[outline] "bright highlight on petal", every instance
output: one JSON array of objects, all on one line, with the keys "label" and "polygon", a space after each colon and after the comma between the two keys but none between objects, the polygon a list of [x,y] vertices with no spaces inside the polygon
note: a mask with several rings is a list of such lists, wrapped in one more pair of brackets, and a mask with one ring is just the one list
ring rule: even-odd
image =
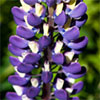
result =
[{"label": "bright highlight on petal", "polygon": [[24,52],[21,54],[23,59],[28,55],[28,52]]},{"label": "bright highlight on petal", "polygon": [[73,0],[63,0],[64,3],[68,3]]},{"label": "bright highlight on petal", "polygon": [[33,100],[29,98],[24,94],[23,96],[22,94],[22,100]]},{"label": "bright highlight on petal", "polygon": [[34,78],[32,78],[31,81],[32,86],[34,87],[38,87],[39,84],[38,79]]},{"label": "bright highlight on petal", "polygon": [[23,78],[23,76],[24,78],[26,74],[24,73],[22,73],[17,70],[17,66],[16,65],[15,70],[19,76]]},{"label": "bright highlight on petal", "polygon": [[23,10],[27,12],[32,8],[32,7],[25,3],[24,0],[20,0],[22,7]]},{"label": "bright highlight on petal", "polygon": [[31,49],[33,53],[38,53],[39,49],[39,44],[37,43],[38,42],[32,41],[28,43],[29,48]]},{"label": "bright highlight on petal", "polygon": [[23,62],[23,57],[21,57],[19,56],[18,58],[20,62]]},{"label": "bright highlight on petal", "polygon": [[59,3],[61,4],[57,4],[56,11],[56,15],[59,16],[63,9],[63,5],[64,7],[63,3]]},{"label": "bright highlight on petal", "polygon": [[66,80],[71,83],[74,84],[75,83],[75,79],[73,78],[67,78]]},{"label": "bright highlight on petal", "polygon": [[49,25],[47,24],[43,24],[44,35],[43,33],[44,36],[49,36]]},{"label": "bright highlight on petal", "polygon": [[62,89],[62,88],[64,84],[64,80],[59,78],[57,80],[56,87],[58,90]]},{"label": "bright highlight on petal", "polygon": [[35,13],[39,18],[42,14],[44,9],[43,5],[41,5],[38,3],[36,3],[35,6]]},{"label": "bright highlight on petal", "polygon": [[73,9],[75,8],[75,5],[77,0],[71,0],[67,6],[68,8]]},{"label": "bright highlight on petal", "polygon": [[24,19],[28,28],[31,29],[34,27],[30,25],[29,25],[27,20],[27,16],[24,16]]},{"label": "bright highlight on petal", "polygon": [[24,52],[20,55],[22,56],[18,56],[19,61],[22,62],[23,62],[24,59],[28,53],[29,52]]},{"label": "bright highlight on petal", "polygon": [[74,56],[74,52],[66,52],[65,54],[66,60],[69,64],[70,62],[70,60],[71,62]]},{"label": "bright highlight on petal", "polygon": [[54,51],[57,55],[58,52],[59,54],[63,46],[63,42],[62,41],[58,41],[57,40],[56,45],[54,49]]},{"label": "bright highlight on petal", "polygon": [[24,88],[20,86],[16,85],[13,85],[13,87],[19,97],[20,96],[23,94]]},{"label": "bright highlight on petal", "polygon": [[66,91],[70,93],[72,93],[73,89],[71,88],[66,88]]},{"label": "bright highlight on petal", "polygon": [[49,72],[50,71],[50,67],[49,62],[45,62],[44,65],[43,71],[45,71]]}]

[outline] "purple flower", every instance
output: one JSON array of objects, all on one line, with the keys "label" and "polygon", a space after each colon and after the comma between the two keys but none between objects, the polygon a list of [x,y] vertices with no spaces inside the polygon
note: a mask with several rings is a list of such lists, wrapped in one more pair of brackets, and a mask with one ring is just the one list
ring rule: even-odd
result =
[{"label": "purple flower", "polygon": [[19,59],[15,57],[11,56],[9,57],[10,63],[14,66],[18,66],[20,63]]},{"label": "purple flower", "polygon": [[41,36],[38,42],[40,46],[40,50],[42,50],[48,46],[50,45],[51,41],[50,37],[49,38],[50,33],[49,32],[50,28],[49,30],[49,25],[48,24],[44,24],[43,26],[43,30],[44,32],[42,38]]},{"label": "purple flower", "polygon": [[41,77],[44,83],[49,83],[52,79],[53,75],[51,71],[50,73],[50,66],[48,62],[45,62],[44,64],[43,73],[42,71],[42,76]]},{"label": "purple flower", "polygon": [[19,72],[24,73],[28,73],[32,71],[35,67],[34,65],[24,63],[20,63],[18,66],[18,68],[17,68]]},{"label": "purple flower", "polygon": [[32,26],[37,26],[41,24],[42,23],[42,19],[45,17],[46,9],[43,5],[37,4],[36,3],[35,9],[35,13],[29,13],[27,17],[27,19],[28,23]]},{"label": "purple flower", "polygon": [[76,94],[80,92],[82,90],[83,86],[84,85],[82,81],[81,81],[77,83],[75,83],[72,87],[73,91],[72,94]]},{"label": "purple flower", "polygon": [[11,84],[16,85],[24,85],[28,83],[29,79],[30,78],[23,78],[18,75],[11,75],[13,76],[9,76],[8,80]]},{"label": "purple flower", "polygon": [[46,36],[44,36],[39,39],[40,50],[47,47],[51,42],[50,38]]},{"label": "purple flower", "polygon": [[26,94],[29,98],[33,98],[37,96],[39,93],[40,92],[39,83],[38,79],[34,78],[32,78],[31,81],[32,87],[30,87],[27,89]]},{"label": "purple flower", "polygon": [[46,4],[50,7],[54,5],[56,2],[56,0],[46,0]]},{"label": "purple flower", "polygon": [[63,64],[64,62],[64,55],[61,53],[60,52],[63,46],[63,42],[59,41],[57,41],[55,46],[54,51],[52,55],[52,59],[54,63],[55,62],[57,64]]},{"label": "purple flower", "polygon": [[28,53],[30,54],[27,54],[23,61],[24,62],[29,64],[33,64],[38,62],[40,58],[40,55],[38,54],[32,53]]},{"label": "purple flower", "polygon": [[28,41],[22,38],[19,38],[21,37],[14,35],[16,36],[12,36],[9,38],[9,42],[15,46],[19,48],[24,48],[28,47]]},{"label": "purple flower", "polygon": [[8,50],[13,54],[16,56],[21,56],[22,53],[27,52],[27,50],[19,48],[11,44],[8,45]]},{"label": "purple flower", "polygon": [[30,98],[36,97],[39,93],[40,92],[40,88],[30,87],[27,91],[26,95]]},{"label": "purple flower", "polygon": [[57,98],[60,100],[64,100],[68,99],[68,92],[67,94],[66,90],[63,89],[64,81],[63,79],[57,78],[56,87],[55,85],[56,88],[54,94],[56,97]]},{"label": "purple flower", "polygon": [[75,26],[70,28],[66,31],[64,32],[61,31],[61,33],[65,41],[69,41],[67,42],[74,40],[78,38],[80,33],[79,30],[79,28]]},{"label": "purple flower", "polygon": [[73,10],[69,12],[69,16],[73,18],[78,18],[84,15],[84,14],[87,10],[87,7],[85,3],[81,2],[73,9]]},{"label": "purple flower", "polygon": [[82,67],[80,72],[73,74],[69,73],[65,74],[69,77],[74,78],[76,79],[81,77],[85,75],[86,73],[86,68],[84,67]]},{"label": "purple flower", "polygon": [[35,15],[31,13],[32,14],[29,14],[27,18],[28,22],[31,26],[36,26],[42,23],[42,22],[41,18],[40,18]]},{"label": "purple flower", "polygon": [[54,20],[57,25],[62,26],[67,22],[68,18],[68,16],[64,13],[66,12],[62,11],[61,14],[56,17],[55,20]]},{"label": "purple flower", "polygon": [[37,0],[24,0],[24,2],[30,5],[33,5],[39,1]]},{"label": "purple flower", "polygon": [[19,100],[26,99],[30,100],[34,100],[36,99],[28,98],[25,94],[21,96],[19,96],[14,92],[8,92],[6,95],[7,99],[10,100]]},{"label": "purple flower", "polygon": [[81,49],[85,47],[86,46],[88,42],[88,38],[85,36],[80,38],[79,38],[70,43],[68,43],[68,47],[72,48],[73,49],[77,49],[75,50],[80,49]]},{"label": "purple flower", "polygon": [[[16,7],[13,7],[11,12],[12,12],[13,15],[21,20],[24,20],[24,16],[27,14],[24,10],[20,8],[15,6]],[[19,16],[18,17],[18,15],[19,15]]]},{"label": "purple flower", "polygon": [[63,66],[63,70],[67,73],[74,73],[72,74],[77,73],[81,71],[81,67],[79,63],[73,63],[72,61],[72,63],[65,66]]},{"label": "purple flower", "polygon": [[26,39],[30,39],[30,38],[34,37],[34,36],[38,30],[39,29],[33,28],[32,30],[24,26],[20,25],[18,25],[16,30],[16,34],[21,37]]},{"label": "purple flower", "polygon": [[52,99],[53,96],[58,99],[61,100],[80,100],[78,99],[80,98],[76,97],[71,96],[78,93],[82,90],[84,83],[81,81],[75,83],[75,79],[79,78],[85,75],[86,73],[86,68],[80,65],[78,61],[78,56],[85,48],[88,42],[88,38],[85,36],[80,37],[80,27],[86,22],[87,18],[86,11],[87,11],[87,7],[85,3],[84,4],[82,0],[75,1],[71,2],[71,0],[20,0],[21,6],[22,7],[13,7],[11,11],[13,15],[15,22],[17,25],[16,31],[16,35],[12,35],[9,39],[10,44],[8,45],[8,49],[12,54],[16,56],[17,57],[10,56],[9,58],[10,62],[14,68],[15,72],[15,74],[8,77],[9,84],[10,83],[11,83],[15,91],[16,92],[7,92],[6,96],[8,100],[37,100],[37,97],[41,97],[41,99],[47,100]]}]

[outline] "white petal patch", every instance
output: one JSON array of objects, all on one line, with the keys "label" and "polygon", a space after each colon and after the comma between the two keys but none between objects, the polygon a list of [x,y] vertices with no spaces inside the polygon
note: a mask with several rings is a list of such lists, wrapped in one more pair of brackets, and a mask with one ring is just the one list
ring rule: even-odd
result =
[{"label": "white petal patch", "polygon": [[68,3],[72,0],[63,0],[63,2]]},{"label": "white petal patch", "polygon": [[27,16],[24,16],[24,19],[26,24],[29,29],[32,29],[34,27],[30,25],[29,25],[27,21]]},{"label": "white petal patch", "polygon": [[44,36],[49,36],[49,24],[43,24],[44,35],[43,33]]},{"label": "white petal patch", "polygon": [[39,83],[37,79],[36,78],[32,78],[31,81],[32,86],[34,87],[38,87]]},{"label": "white petal patch", "polygon": [[58,90],[62,89],[62,88],[64,84],[64,80],[59,78],[57,80],[56,87]]},{"label": "white petal patch", "polygon": [[33,99],[29,98],[24,94],[23,96],[22,94],[22,100],[31,100]]},{"label": "white petal patch", "polygon": [[45,62],[44,65],[44,71],[50,71],[50,67],[49,62]]},{"label": "white petal patch", "polygon": [[74,61],[74,62],[78,62],[79,59],[77,57]]},{"label": "white petal patch", "polygon": [[57,4],[56,11],[56,15],[59,16],[59,15],[62,11],[63,9],[63,5],[64,7],[63,3],[59,3],[61,4]]},{"label": "white petal patch", "polygon": [[39,49],[39,44],[37,42],[33,41],[29,42],[28,41],[28,45],[32,52],[34,53],[38,53]]},{"label": "white petal patch", "polygon": [[23,57],[18,56],[19,61],[22,62],[23,62]]},{"label": "white petal patch", "polygon": [[66,88],[66,91],[70,93],[72,93],[73,89],[71,88]]},{"label": "white petal patch", "polygon": [[28,52],[25,52],[21,54],[23,58],[23,59],[27,56]]},{"label": "white petal patch", "polygon": [[65,55],[67,62],[70,63],[70,60],[71,62],[74,56],[74,52],[66,52]]},{"label": "white petal patch", "polygon": [[67,78],[67,81],[73,84],[75,83],[75,79],[73,78]]},{"label": "white petal patch", "polygon": [[43,5],[41,5],[38,3],[36,3],[35,6],[35,13],[39,18],[42,14],[44,9]]},{"label": "white petal patch", "polygon": [[13,85],[13,87],[19,97],[20,96],[24,93],[23,92],[24,88],[20,86],[16,85]]},{"label": "white petal patch", "polygon": [[24,73],[22,73],[17,70],[17,66],[13,67],[15,68],[15,70],[20,77],[25,77],[26,74]]},{"label": "white petal patch", "polygon": [[42,2],[44,0],[38,0],[38,2]]},{"label": "white petal patch", "polygon": [[75,7],[75,5],[77,0],[72,0],[68,3],[70,4],[67,4],[67,7],[71,9],[74,9]]},{"label": "white petal patch", "polygon": [[24,0],[20,0],[20,2],[22,6],[21,8],[26,12],[28,12],[32,7],[24,2]]},{"label": "white petal patch", "polygon": [[25,52],[21,54],[23,56],[18,56],[19,61],[22,62],[23,62],[24,59],[28,53],[29,52]]},{"label": "white petal patch", "polygon": [[59,54],[63,46],[63,42],[59,41],[58,42],[57,40],[56,45],[54,49],[54,51],[57,55],[58,52]]}]

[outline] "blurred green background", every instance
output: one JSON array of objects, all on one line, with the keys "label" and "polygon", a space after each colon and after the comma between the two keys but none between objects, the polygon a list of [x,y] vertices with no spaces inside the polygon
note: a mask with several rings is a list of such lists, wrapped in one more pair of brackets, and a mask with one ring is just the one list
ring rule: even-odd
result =
[{"label": "blurred green background", "polygon": [[[85,0],[83,1],[87,4],[88,10],[87,12],[88,16],[88,20],[86,24],[82,27],[80,31],[82,37],[84,35],[88,37],[89,39],[89,43],[87,47],[84,52],[80,55],[79,61],[81,65],[86,66],[87,70],[87,74],[82,78],[81,78],[76,81],[83,80],[84,82],[84,87],[83,91],[78,94],[81,100],[100,100],[100,82],[99,84],[100,76],[100,40],[100,33],[99,35],[100,29],[99,25],[100,23],[100,1],[98,0]],[[13,74],[14,71],[13,68],[9,62],[9,56],[11,56],[11,54],[8,50],[7,48],[9,41],[9,36],[13,34],[16,34],[16,25],[13,20],[13,17],[11,13],[11,8],[14,6],[20,6],[20,4],[18,0],[0,0],[0,32],[1,36],[0,41],[1,46],[0,44],[1,53],[0,51],[1,56],[0,63],[0,98],[1,98],[0,100],[6,100],[5,97],[6,92],[9,91],[13,91],[13,90],[12,86],[8,83],[7,79],[10,74]]]}]

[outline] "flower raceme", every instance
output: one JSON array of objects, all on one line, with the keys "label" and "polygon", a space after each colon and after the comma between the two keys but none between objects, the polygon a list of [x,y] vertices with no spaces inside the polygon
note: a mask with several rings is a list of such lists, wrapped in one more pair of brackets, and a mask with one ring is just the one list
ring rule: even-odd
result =
[{"label": "flower raceme", "polygon": [[88,42],[88,38],[85,36],[80,37],[80,32],[79,30],[86,21],[87,19],[86,10],[87,12],[87,7],[83,0],[20,0],[21,6],[22,7],[13,7],[11,11],[13,15],[15,23],[17,24],[16,33],[16,35],[11,36],[9,39],[10,44],[8,46],[9,51],[14,55],[17,57],[9,56],[10,62],[14,67],[15,71],[14,75],[9,76],[8,80],[12,85],[15,91],[16,92],[7,92],[6,96],[8,100],[38,100],[39,97],[44,100],[58,99],[61,100],[79,100],[79,98],[78,97],[74,97],[73,95],[78,93],[82,90],[83,86],[83,81],[75,82],[75,79],[79,78],[85,75],[86,73],[86,69],[85,67],[80,65],[78,61],[78,55],[83,51],[86,46]]}]

